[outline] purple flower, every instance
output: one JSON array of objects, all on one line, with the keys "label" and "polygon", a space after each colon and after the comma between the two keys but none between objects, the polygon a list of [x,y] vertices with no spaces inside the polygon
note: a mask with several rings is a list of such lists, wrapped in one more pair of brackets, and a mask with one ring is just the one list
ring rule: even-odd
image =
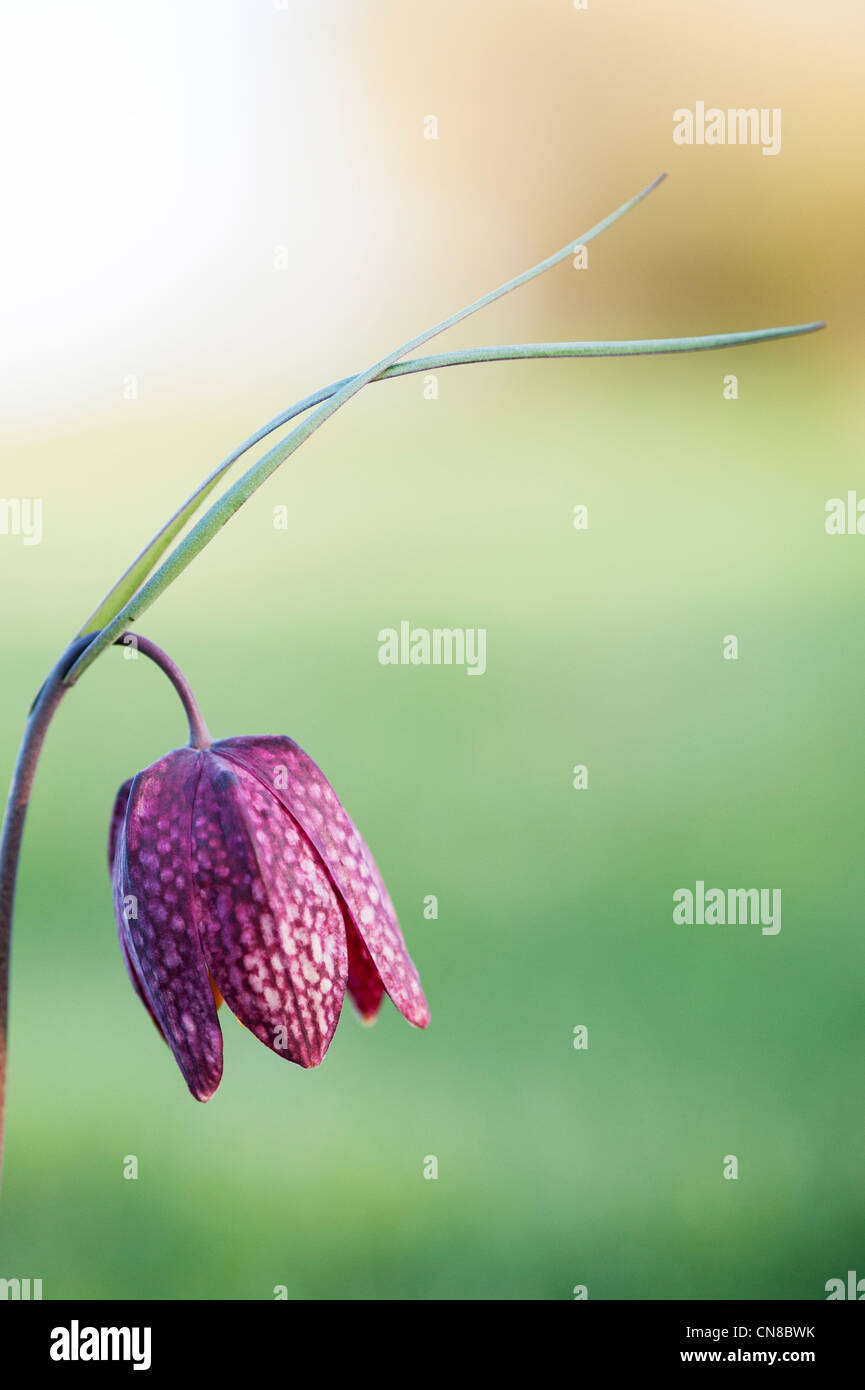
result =
[{"label": "purple flower", "polygon": [[173,750],[120,788],[112,817],[109,858],[120,944],[132,983],[172,1051],[192,1094],[202,1102],[214,1094],[222,1075],[222,1038],[216,1011],[223,997],[239,1020],[271,1049],[305,1068],[321,1063],[337,1025],[346,989],[365,1022],[374,1020],[385,991],[410,1024],[427,1027],[429,1010],[392,905],[369,850],[318,766],[288,737],[229,738],[206,747]]}]

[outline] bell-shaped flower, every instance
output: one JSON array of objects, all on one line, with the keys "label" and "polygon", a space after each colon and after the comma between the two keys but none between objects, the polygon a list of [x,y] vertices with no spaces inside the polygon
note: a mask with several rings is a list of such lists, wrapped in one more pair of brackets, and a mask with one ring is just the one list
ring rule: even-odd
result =
[{"label": "bell-shaped flower", "polygon": [[217,1088],[222,1074],[222,1038],[216,1011],[223,998],[240,1022],[275,1052],[306,1068],[321,1063],[338,1022],[346,989],[364,1020],[373,1021],[386,992],[409,1023],[422,1028],[429,1023],[428,1007],[391,902],[370,851],[322,772],[292,739],[268,736],[235,738],[172,751],[120,788],[112,817],[109,857],[121,950],[134,987],[171,1049],[194,1097],[207,1101]]}]

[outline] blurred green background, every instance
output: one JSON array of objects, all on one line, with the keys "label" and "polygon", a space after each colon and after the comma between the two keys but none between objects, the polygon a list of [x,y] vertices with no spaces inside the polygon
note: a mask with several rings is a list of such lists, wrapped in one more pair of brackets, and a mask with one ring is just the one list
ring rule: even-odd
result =
[{"label": "blurred green background", "polygon": [[[829,331],[808,339],[694,357],[467,367],[440,373],[434,402],[417,376],[366,389],[251,501],[140,624],[186,671],[214,734],[289,733],[321,764],[377,854],[433,1008],[427,1034],[408,1028],[388,1002],[371,1030],[347,1008],[322,1068],[306,1073],[276,1058],[222,1011],[226,1075],[214,1100],[197,1106],[128,984],[115,940],[104,851],[116,786],[185,738],[181,707],[155,668],[108,652],[67,699],[49,736],[26,831],[14,942],[8,1139],[0,1220],[0,1277],[42,1278],[45,1298],[266,1299],[282,1284],[291,1298],[567,1298],[583,1283],[592,1299],[823,1298],[826,1280],[863,1267],[863,979],[863,538],[825,535],[825,501],[865,487],[861,456],[861,187],[849,186],[863,17],[849,4],[624,5],[581,12],[545,1],[514,15],[494,6],[376,4],[362,22],[348,4],[182,7],[166,90],[189,69],[207,113],[219,76],[234,73],[233,113],[260,72],[269,104],[232,151],[198,114],[150,131],[134,88],[123,127],[164,155],[225,152],[229,212],[173,221],[144,294],[103,333],[66,303],[35,356],[12,354],[22,378],[3,420],[2,495],[44,498],[44,543],[1,537],[0,772],[9,776],[29,700],[65,642],[147,537],[228,448],[289,401],[368,360],[582,232],[665,166],[668,184],[591,248],[588,272],[564,266],[441,343],[710,332],[828,317]],[[784,108],[784,152],[673,147],[671,111],[696,100]],[[379,666],[377,633],[400,623],[487,628],[488,672]],[[714,885],[781,887],[783,930],[674,926],[671,893],[700,879]],[[354,220],[311,261],[277,273],[270,252],[350,209]],[[320,86],[289,97],[283,74],[314,62]],[[225,63],[207,77],[192,62],[203,33]],[[292,182],[301,143],[323,206]],[[157,3],[144,25],[153,44],[169,10]],[[154,156],[141,202],[168,178]],[[122,251],[133,283],[144,231]],[[441,114],[440,141],[422,141],[426,113]],[[739,636],[739,661],[722,660],[724,635]],[[572,789],[574,764],[589,765],[589,790]],[[589,531],[572,529],[575,504],[589,505]],[[91,283],[98,321],[112,285]],[[738,374],[739,400],[722,398],[725,374]],[[439,920],[423,919],[424,895],[438,895]],[[140,377],[138,399],[122,399],[126,373]],[[722,1179],[726,1154],[739,1157],[739,1180]],[[588,1051],[572,1047],[577,1024],[589,1027]],[[274,530],[274,507],[285,504],[290,528]],[[76,268],[47,264],[65,286]],[[85,32],[103,7],[83,5]]]}]

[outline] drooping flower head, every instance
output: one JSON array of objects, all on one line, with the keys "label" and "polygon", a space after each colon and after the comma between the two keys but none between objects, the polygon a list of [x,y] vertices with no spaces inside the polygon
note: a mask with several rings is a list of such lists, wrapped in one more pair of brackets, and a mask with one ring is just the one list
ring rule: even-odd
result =
[{"label": "drooping flower head", "polygon": [[389,897],[369,849],[319,768],[290,738],[267,736],[234,738],[173,751],[120,787],[112,818],[109,855],[120,944],[133,985],[169,1045],[194,1097],[206,1101],[215,1092],[222,1074],[222,1038],[216,1009],[223,998],[239,1020],[272,1050],[304,1067],[314,1067],[322,1061],[338,1022],[346,990],[366,1022],[376,1017],[385,991],[408,1021],[421,1029],[430,1022],[427,1004]]}]

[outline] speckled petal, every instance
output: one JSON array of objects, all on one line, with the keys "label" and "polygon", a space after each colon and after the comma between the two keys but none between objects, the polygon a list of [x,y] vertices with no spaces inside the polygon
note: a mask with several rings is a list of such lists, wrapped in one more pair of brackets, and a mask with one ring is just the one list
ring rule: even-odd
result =
[{"label": "speckled petal", "polygon": [[[416,970],[408,952],[392,904],[371,853],[322,772],[293,740],[276,736],[230,738],[213,745],[213,750],[249,771],[279,799],[320,855],[391,1000],[410,1023],[423,1028],[429,1023],[429,1011]],[[353,956],[353,980],[360,984],[361,958]]]},{"label": "speckled petal", "polygon": [[122,784],[117,794],[112,813],[109,831],[108,852],[108,861],[109,873],[113,873],[115,855],[118,837],[125,817],[129,796],[134,779],[130,778]]},{"label": "speckled petal", "polygon": [[[124,964],[130,981],[135,993],[146,1009],[161,1038],[167,1043],[163,1030],[147,998],[136,967],[131,956],[122,932],[118,929],[118,939]],[[117,910],[115,905],[115,914]]]},{"label": "speckled petal", "polygon": [[[123,908],[122,900],[117,891],[117,880],[114,879],[113,872],[118,840],[125,816],[130,792],[134,778],[130,778],[122,785],[117,794],[110,823],[108,860],[115,890],[114,903],[116,920],[120,925]],[[118,924],[118,939],[124,964],[135,993],[144,1005],[163,1039],[164,1035],[146,997],[136,968],[127,949],[123,931]]]},{"label": "speckled petal", "polygon": [[118,835],[113,870],[115,913],[133,984],[139,984],[148,1007],[170,1047],[193,1096],[207,1101],[219,1085],[222,1071],[222,1039],[195,916],[190,861],[190,822],[195,786],[200,773],[202,755],[186,748],[168,754],[133,780],[123,826]]},{"label": "speckled petal", "polygon": [[226,1002],[242,1023],[272,1050],[304,1067],[317,1066],[325,1054],[340,1016],[349,968],[342,911],[328,877],[308,842],[268,789],[238,765],[217,755],[217,748],[203,755],[203,770],[196,794],[193,819],[193,861],[202,943],[210,971]]}]

